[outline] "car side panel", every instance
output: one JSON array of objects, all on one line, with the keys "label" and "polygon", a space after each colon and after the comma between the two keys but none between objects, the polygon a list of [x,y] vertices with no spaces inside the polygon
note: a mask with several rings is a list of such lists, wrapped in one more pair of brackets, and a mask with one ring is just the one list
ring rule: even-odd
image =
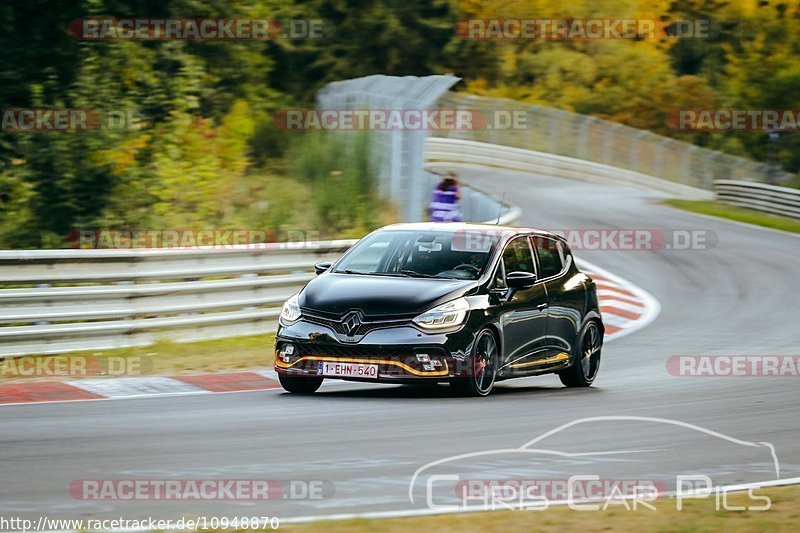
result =
[{"label": "car side panel", "polygon": [[515,374],[531,366],[536,366],[535,360],[547,357],[549,352],[547,342],[547,309],[539,306],[547,302],[546,290],[544,283],[538,283],[529,288],[516,291],[510,299],[500,304],[499,325],[503,339],[501,348],[502,358],[500,367],[503,374]]},{"label": "car side panel", "polygon": [[573,263],[564,274],[546,281],[549,308],[548,325],[548,344],[560,353],[571,354],[574,346],[577,341],[586,311],[586,295],[585,284],[589,279],[575,268]]}]

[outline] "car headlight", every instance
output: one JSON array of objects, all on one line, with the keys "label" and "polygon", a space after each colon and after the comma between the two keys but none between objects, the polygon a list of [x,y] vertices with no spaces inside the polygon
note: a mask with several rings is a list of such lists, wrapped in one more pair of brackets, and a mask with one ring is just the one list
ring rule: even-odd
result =
[{"label": "car headlight", "polygon": [[301,313],[298,301],[298,293],[292,296],[283,304],[280,315],[280,320],[283,324],[287,325],[297,321],[301,317]]},{"label": "car headlight", "polygon": [[439,330],[455,328],[461,325],[464,321],[469,310],[469,304],[465,298],[459,298],[435,307],[419,315],[413,319],[414,324],[425,330]]}]

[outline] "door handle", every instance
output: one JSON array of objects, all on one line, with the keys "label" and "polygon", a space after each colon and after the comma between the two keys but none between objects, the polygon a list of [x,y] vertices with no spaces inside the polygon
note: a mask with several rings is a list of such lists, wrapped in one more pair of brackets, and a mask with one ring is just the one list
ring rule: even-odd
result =
[{"label": "door handle", "polygon": [[548,306],[548,304],[546,303],[542,303],[537,305],[537,310],[542,310],[547,308]]}]

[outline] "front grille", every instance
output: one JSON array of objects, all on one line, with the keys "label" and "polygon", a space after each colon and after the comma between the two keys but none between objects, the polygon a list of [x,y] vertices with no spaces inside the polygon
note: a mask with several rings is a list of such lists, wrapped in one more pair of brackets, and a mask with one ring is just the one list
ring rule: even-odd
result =
[{"label": "front grille", "polygon": [[[417,359],[416,354],[426,353],[433,359],[444,360],[446,356],[446,351],[440,347],[375,345],[355,345],[349,346],[330,343],[292,343],[295,347],[292,357],[292,361],[305,357],[328,357],[354,359],[361,360],[365,363],[379,363],[379,374],[384,377],[408,377],[408,372],[399,365],[380,361],[384,360],[390,360],[402,363],[413,369],[421,372],[426,370],[421,362]],[[295,363],[291,368],[308,372],[316,372],[318,362],[312,359]],[[442,370],[444,366],[437,366],[435,370]],[[279,343],[279,350],[283,349],[283,343]]]},{"label": "front grille", "polygon": [[341,335],[362,336],[374,330],[405,326],[411,323],[410,319],[390,320],[371,320],[367,317],[364,317],[363,321],[352,334],[349,334],[346,327],[343,322],[345,315],[335,318],[329,318],[317,313],[312,313],[302,310],[303,318],[306,322],[328,327]]},{"label": "front grille", "polygon": [[438,348],[429,349],[424,347],[414,348],[406,346],[378,345],[343,345],[323,343],[295,343],[296,349],[295,356],[322,356],[343,357],[366,358],[364,359],[387,357],[414,357],[415,353],[433,353],[444,355],[444,351]]}]

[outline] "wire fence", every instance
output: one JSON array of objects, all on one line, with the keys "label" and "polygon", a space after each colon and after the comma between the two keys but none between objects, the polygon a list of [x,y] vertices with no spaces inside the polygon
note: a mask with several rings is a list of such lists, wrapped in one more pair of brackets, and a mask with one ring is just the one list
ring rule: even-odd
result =
[{"label": "wire fence", "polygon": [[[327,84],[317,95],[318,109],[389,109],[412,110],[427,109],[471,111],[489,118],[522,112],[528,121],[525,128],[485,128],[426,130],[391,129],[371,132],[379,193],[397,203],[404,221],[424,220],[426,207],[437,177],[423,169],[426,138],[437,137],[474,141],[567,157],[629,171],[712,192],[715,181],[724,180],[779,183],[792,179],[793,175],[767,164],[705,148],[610,121],[557,109],[510,100],[484,97],[448,91],[459,79],[453,76],[399,77],[377,75]],[[465,205],[465,220],[482,220],[497,210],[498,202],[488,194],[476,192]]]},{"label": "wire fence", "polygon": [[[428,135],[428,131],[396,130],[370,131],[378,189],[382,197],[391,199],[399,208],[401,217],[406,221],[418,221],[425,219],[427,203],[436,178],[423,170],[424,141]],[[317,108],[321,110],[340,110],[391,109],[398,110],[435,108],[437,99],[460,79],[452,76],[402,77],[375,75],[366,77],[329,83],[317,93]]]},{"label": "wire fence", "polygon": [[478,112],[493,117],[499,112],[525,112],[528,127],[524,129],[486,129],[438,130],[434,136],[477,141],[537,151],[600,163],[711,191],[715,179],[781,182],[791,179],[792,175],[763,163],[700,147],[610,121],[557,109],[509,100],[483,97],[461,93],[447,92],[437,100],[438,109],[460,109]]}]

